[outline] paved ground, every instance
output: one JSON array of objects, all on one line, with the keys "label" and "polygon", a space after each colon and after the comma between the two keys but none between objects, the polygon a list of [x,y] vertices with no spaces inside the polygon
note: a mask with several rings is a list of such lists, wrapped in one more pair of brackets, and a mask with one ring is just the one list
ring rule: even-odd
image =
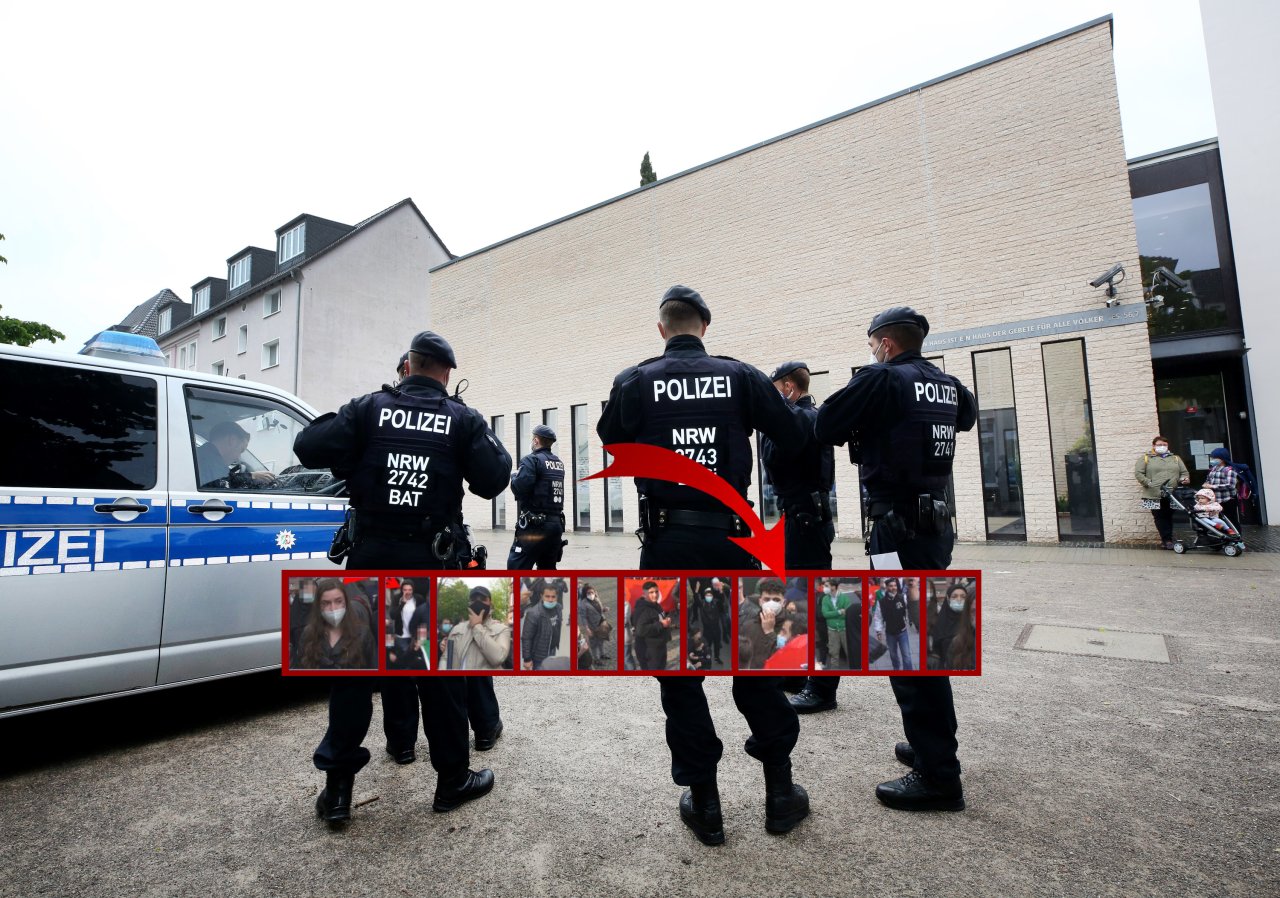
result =
[{"label": "paved ground", "polygon": [[[324,684],[267,675],[0,722],[5,758],[0,778],[0,895],[510,895],[709,896],[722,895],[1276,895],[1280,881],[1280,556],[1248,554],[1239,559],[1130,550],[964,546],[955,565],[984,569],[984,676],[955,680],[968,810],[960,814],[909,815],[880,808],[870,792],[875,782],[900,773],[891,750],[902,729],[884,679],[845,680],[838,711],[804,720],[794,767],[813,797],[814,815],[788,838],[764,833],[760,768],[739,750],[746,733],[723,680],[708,685],[712,709],[727,746],[720,777],[729,841],[722,849],[703,848],[677,822],[656,689],[649,679],[499,681],[506,732],[495,751],[477,758],[495,769],[499,786],[491,796],[446,816],[429,812],[433,778],[424,762],[400,769],[382,754],[378,716],[370,740],[376,759],[357,781],[357,817],[344,832],[331,832],[312,817],[319,780],[309,759],[325,723]],[[1014,646],[1029,622],[1166,633],[1176,661],[1164,665],[1028,651]],[[634,539],[598,537],[578,546],[596,568],[630,564]],[[862,558],[856,545],[839,546],[845,562]]]}]

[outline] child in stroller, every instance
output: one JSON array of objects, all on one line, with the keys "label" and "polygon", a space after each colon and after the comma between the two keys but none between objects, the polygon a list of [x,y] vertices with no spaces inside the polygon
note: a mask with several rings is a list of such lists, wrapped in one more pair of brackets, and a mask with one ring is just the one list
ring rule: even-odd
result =
[{"label": "child in stroller", "polygon": [[1173,550],[1180,555],[1188,549],[1203,549],[1222,550],[1227,556],[1235,556],[1244,551],[1245,545],[1234,523],[1222,515],[1222,507],[1216,500],[1214,491],[1208,487],[1194,493],[1190,488],[1181,487],[1170,490],[1166,486],[1161,493],[1167,495],[1172,509],[1187,514],[1194,536],[1190,544],[1175,539]]},{"label": "child in stroller", "polygon": [[1216,531],[1221,534],[1233,536],[1237,534],[1232,524],[1221,517],[1223,506],[1217,502],[1214,490],[1210,488],[1203,488],[1195,493],[1195,500],[1194,513],[1200,521],[1210,526]]}]

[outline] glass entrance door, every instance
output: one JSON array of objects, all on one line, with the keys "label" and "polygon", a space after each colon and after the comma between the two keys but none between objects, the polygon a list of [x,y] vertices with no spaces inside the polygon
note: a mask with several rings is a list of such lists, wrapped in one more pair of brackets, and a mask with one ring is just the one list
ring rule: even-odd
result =
[{"label": "glass entrance door", "polygon": [[1180,456],[1192,473],[1191,480],[1193,485],[1203,484],[1207,475],[1209,454],[1217,447],[1231,449],[1223,377],[1219,372],[1197,375],[1156,379],[1157,408],[1161,433],[1170,440],[1171,450]]}]

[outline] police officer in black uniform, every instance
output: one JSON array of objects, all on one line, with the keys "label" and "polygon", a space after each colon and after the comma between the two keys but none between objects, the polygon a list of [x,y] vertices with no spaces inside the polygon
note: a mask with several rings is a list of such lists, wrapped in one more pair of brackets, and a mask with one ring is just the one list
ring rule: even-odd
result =
[{"label": "police officer in black uniform", "polygon": [[[702,297],[689,287],[674,286],[663,296],[659,310],[659,332],[666,341],[665,354],[624,370],[616,378],[596,430],[605,444],[636,442],[675,450],[715,471],[745,497],[753,463],[749,438],[754,428],[761,430],[782,446],[801,446],[807,437],[807,422],[783,400],[760,370],[734,359],[708,355],[701,341],[712,314]],[[641,514],[641,570],[738,570],[756,567],[753,558],[726,537],[748,535],[748,528],[722,503],[692,488],[665,481],[637,477]],[[687,788],[679,803],[681,818],[706,845],[725,841],[715,772],[724,747],[715,732],[700,677],[659,677],[674,782]],[[767,830],[779,833],[789,831],[808,814],[809,802],[803,787],[792,784],[790,754],[799,734],[798,718],[781,689],[780,678],[735,677],[733,699],[752,730],[745,751],[765,765]]]},{"label": "police officer in black uniform", "polygon": [[[976,421],[976,399],[955,377],[945,374],[919,354],[930,327],[925,317],[909,307],[894,307],[875,316],[867,332],[873,362],[857,371],[848,385],[828,398],[816,416],[815,432],[819,441],[835,445],[850,444],[850,459],[861,466],[861,480],[866,489],[871,529],[866,548],[870,556],[897,554],[897,563],[872,565],[889,569],[943,570],[951,564],[954,536],[945,494],[954,456],[956,431],[971,431]],[[964,804],[956,737],[957,726],[949,677],[889,678],[901,710],[907,742],[895,746],[896,757],[913,768],[909,775],[877,786],[876,797],[891,807],[908,810],[963,810]]]},{"label": "police officer in black uniform", "polygon": [[[792,457],[785,456],[768,436],[761,437],[761,458],[774,489],[780,511],[784,513],[785,564],[788,570],[830,570],[832,566],[831,546],[835,533],[831,502],[831,491],[834,480],[834,451],[831,446],[819,444],[811,434],[802,449]],[[810,431],[817,416],[817,404],[809,393],[810,369],[805,362],[797,360],[781,363],[770,376],[773,386],[808,420]],[[803,689],[789,701],[798,713],[813,713],[834,709],[839,676],[828,675],[802,680]],[[825,619],[817,610],[815,601],[812,615],[819,647],[824,646],[829,638]]]},{"label": "police officer in black uniform", "polygon": [[[300,461],[309,467],[328,468],[347,481],[351,504],[349,569],[449,569],[459,567],[471,551],[461,514],[464,479],[473,492],[487,499],[497,496],[506,486],[512,460],[488,427],[483,416],[446,392],[451,370],[458,366],[452,349],[444,339],[426,330],[412,339],[406,376],[399,385],[351,400],[337,412],[321,416],[296,437],[294,449]],[[466,683],[460,678],[413,678],[433,766],[439,775],[432,809],[443,812],[487,793],[494,785],[491,770],[468,770]],[[354,776],[370,759],[362,744],[371,721],[373,678],[334,678],[330,701],[329,727],[313,758],[317,768],[326,772],[326,785],[317,800],[317,813],[332,824],[349,819]],[[396,700],[408,687],[389,686]]]},{"label": "police officer in black uniform", "polygon": [[511,488],[518,504],[518,514],[513,543],[507,562],[507,570],[535,569],[554,570],[562,555],[565,518],[563,513],[565,472],[563,462],[550,450],[557,438],[553,429],[543,423],[532,430],[534,451],[520,459],[518,469],[511,479]]}]

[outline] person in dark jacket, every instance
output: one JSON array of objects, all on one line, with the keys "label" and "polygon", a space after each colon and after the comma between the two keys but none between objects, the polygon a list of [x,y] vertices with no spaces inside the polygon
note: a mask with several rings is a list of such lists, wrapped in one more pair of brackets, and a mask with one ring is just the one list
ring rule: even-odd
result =
[{"label": "person in dark jacket", "polygon": [[533,591],[538,601],[528,606],[521,621],[521,667],[526,670],[540,670],[548,659],[554,654],[553,645],[554,634],[560,623],[557,587],[549,581],[538,580]]},{"label": "person in dark jacket", "polygon": [[690,610],[690,627],[700,627],[706,645],[716,664],[722,664],[721,649],[723,638],[721,627],[722,615],[716,605],[715,593],[709,585],[703,589],[701,598],[692,600]]},{"label": "person in dark jacket", "polygon": [[671,637],[671,618],[662,610],[660,590],[654,581],[646,581],[642,587],[644,594],[634,605],[631,618],[634,631],[636,659],[640,670],[665,670],[667,662],[667,647]]},{"label": "person in dark jacket", "polygon": [[335,670],[376,669],[377,664],[374,635],[363,605],[356,603],[349,604],[341,582],[333,577],[318,582],[316,600],[311,604],[309,616],[291,663],[292,667],[300,669],[326,669]]},{"label": "person in dark jacket", "polygon": [[934,669],[950,669],[947,665],[952,643],[960,628],[969,596],[969,591],[963,584],[957,583],[950,587],[945,598],[937,607],[936,616],[928,620],[929,656],[929,664]]}]

